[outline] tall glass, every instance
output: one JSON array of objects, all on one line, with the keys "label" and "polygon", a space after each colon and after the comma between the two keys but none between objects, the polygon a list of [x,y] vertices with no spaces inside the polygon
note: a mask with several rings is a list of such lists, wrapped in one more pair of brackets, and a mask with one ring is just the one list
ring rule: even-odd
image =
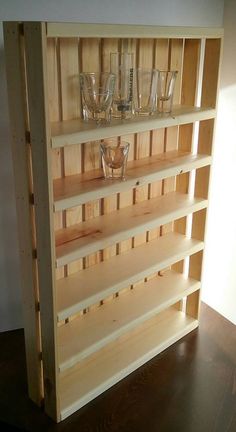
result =
[{"label": "tall glass", "polygon": [[164,71],[160,70],[159,73],[158,79],[157,100],[157,108],[158,112],[163,113],[170,113],[172,110],[175,85],[177,75],[178,71]]},{"label": "tall glass", "polygon": [[83,110],[83,118],[87,120],[90,119],[96,120],[97,124],[109,122],[111,118],[111,107],[114,91],[116,78],[114,74],[102,72],[103,73],[85,73],[80,73],[80,83],[82,100]]},{"label": "tall glass", "polygon": [[134,110],[136,114],[144,116],[150,115],[154,113],[157,109],[156,102],[157,91],[158,71],[154,69],[139,69],[134,70]]},{"label": "tall glass", "polygon": [[113,101],[112,106],[112,117],[126,119],[132,117],[133,93],[133,66],[134,58],[133,53],[120,53],[116,52],[110,54],[110,71],[116,75],[116,82]]}]

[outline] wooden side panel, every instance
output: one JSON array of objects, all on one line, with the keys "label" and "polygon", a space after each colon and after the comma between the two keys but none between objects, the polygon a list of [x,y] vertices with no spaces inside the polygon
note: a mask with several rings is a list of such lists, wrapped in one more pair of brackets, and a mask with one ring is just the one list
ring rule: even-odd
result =
[{"label": "wooden side panel", "polygon": [[38,308],[39,299],[37,281],[37,270],[35,260],[33,257],[34,239],[34,229],[29,198],[31,192],[29,151],[26,141],[27,114],[26,109],[26,98],[25,79],[23,67],[23,40],[20,34],[19,24],[15,22],[13,23],[4,23],[4,41],[6,61],[10,119],[12,135],[12,152],[14,173],[16,204],[18,223],[18,230],[20,253],[21,275],[21,283],[23,303],[24,330],[26,353],[28,384],[28,390],[30,398],[37,404],[41,404],[43,395],[42,378],[42,367],[40,359],[41,346],[40,333],[40,320]]},{"label": "wooden side panel", "polygon": [[48,415],[59,422],[60,414],[58,380],[57,335],[56,304],[55,275],[55,244],[53,228],[53,198],[52,191],[51,158],[47,89],[46,82],[47,78],[46,37],[45,24],[37,23],[25,23],[24,28],[26,51],[26,62],[28,93],[28,101],[31,138],[35,212],[39,287],[42,337],[42,350],[44,381],[45,409]]},{"label": "wooden side panel", "polygon": [[[216,107],[217,95],[219,72],[220,55],[221,43],[221,39],[206,39],[202,87],[201,104],[203,106],[209,106]],[[211,155],[214,135],[214,120],[208,120],[200,122],[199,131],[198,152]],[[207,198],[208,194],[210,174],[210,167],[205,167],[196,171],[195,186],[195,196],[200,196]],[[196,213],[194,213],[192,221],[192,236],[197,239],[204,240],[207,213],[206,209]],[[199,280],[201,279],[203,252],[194,255],[190,258],[189,265],[189,274]],[[199,314],[200,298],[200,294],[197,292],[188,297],[186,307],[186,312],[192,316],[197,318]]]}]

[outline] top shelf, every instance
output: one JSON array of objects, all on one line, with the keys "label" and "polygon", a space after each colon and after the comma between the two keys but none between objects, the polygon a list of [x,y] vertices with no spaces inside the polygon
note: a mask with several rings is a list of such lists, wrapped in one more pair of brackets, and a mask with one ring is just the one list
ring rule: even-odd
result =
[{"label": "top shelf", "polygon": [[108,138],[115,136],[124,135],[168,127],[181,125],[203,120],[214,118],[216,115],[216,110],[213,108],[203,108],[184,106],[175,106],[171,114],[158,114],[146,117],[135,117],[130,120],[119,120],[113,119],[110,124],[99,126],[99,127],[92,121],[84,121],[80,119],[69,120],[60,122],[53,122],[51,125],[51,140],[52,148],[58,148],[71,145]]},{"label": "top shelf", "polygon": [[47,37],[95,37],[134,38],[184,38],[182,37],[190,38],[211,37],[215,38],[223,36],[223,29],[215,27],[214,28],[202,27],[179,27],[146,25],[106,24],[68,23],[47,23]]}]

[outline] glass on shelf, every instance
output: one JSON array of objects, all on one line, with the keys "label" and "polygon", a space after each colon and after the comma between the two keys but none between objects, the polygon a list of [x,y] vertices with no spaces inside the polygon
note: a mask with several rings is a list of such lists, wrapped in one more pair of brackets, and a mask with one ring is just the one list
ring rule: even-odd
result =
[{"label": "glass on shelf", "polygon": [[97,73],[93,72],[89,73],[84,72],[80,74],[80,83],[82,100],[83,110],[83,117],[85,120],[94,119],[98,125],[101,124],[110,122],[111,118],[111,107],[114,91],[116,78],[114,74],[105,72]]},{"label": "glass on shelf", "polygon": [[110,140],[105,140],[100,144],[101,148],[102,163],[104,175],[105,179],[120,179],[125,180],[125,175],[127,163],[129,148],[130,144],[128,142],[114,139],[108,139]]},{"label": "glass on shelf", "polygon": [[133,53],[122,53],[116,52],[110,54],[110,71],[116,75],[116,81],[114,94],[112,106],[112,117],[116,118],[127,119],[132,117],[133,111],[133,71],[134,57]]},{"label": "glass on shelf", "polygon": [[169,113],[172,111],[173,101],[174,92],[176,79],[177,77],[177,71],[169,71],[159,70],[158,73],[157,99],[157,108],[158,112],[163,113]]}]

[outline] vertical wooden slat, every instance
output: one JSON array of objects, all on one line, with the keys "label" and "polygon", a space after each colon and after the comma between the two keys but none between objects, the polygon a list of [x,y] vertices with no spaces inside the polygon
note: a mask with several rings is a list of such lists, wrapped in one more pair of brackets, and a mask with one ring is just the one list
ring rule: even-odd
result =
[{"label": "vertical wooden slat", "polygon": [[[140,39],[137,48],[137,59],[139,68],[153,68],[154,57],[154,41],[151,39]],[[150,131],[137,134],[136,142],[135,155],[135,159],[141,159],[150,156]],[[137,203],[148,199],[148,185],[144,185],[146,186],[139,187],[135,189],[135,203]],[[134,239],[134,246],[137,246],[147,241],[147,232],[138,235]]]},{"label": "vertical wooden slat", "polygon": [[[133,65],[135,68],[136,60],[136,40],[130,39],[120,39],[120,48],[121,52],[127,52],[133,54]],[[134,201],[134,193],[133,189],[128,191],[123,192],[118,195],[118,203],[119,209],[129,206],[133,205]],[[120,138],[124,141],[126,141],[130,144],[128,157],[128,161],[134,160],[134,150],[136,138],[136,134],[132,134],[128,135],[124,135]],[[132,238],[126,240],[119,243],[118,248],[118,253],[121,254],[131,249],[133,242]],[[128,287],[124,287],[123,291],[127,290]]]},{"label": "vertical wooden slat", "polygon": [[[156,39],[154,47],[154,68],[161,70],[167,70],[168,68],[169,39]],[[153,130],[151,134],[151,146],[150,153],[153,157],[153,155],[160,154],[164,152],[165,140],[165,129],[159,129],[157,130]],[[158,181],[151,184],[149,190],[149,197],[153,198],[162,194],[162,181]],[[155,238],[160,235],[160,227],[148,232],[148,240],[151,240]]]},{"label": "vertical wooden slat", "polygon": [[[201,40],[187,39],[184,45],[183,71],[182,78],[181,101],[182,105],[189,105],[194,106],[196,102],[199,71],[200,49]],[[179,135],[178,150],[191,152],[193,139],[193,123],[185,125],[179,127]],[[176,191],[183,193],[188,193],[189,189],[189,180],[190,174],[186,172],[185,174],[179,175],[176,180]],[[174,225],[175,231],[185,234],[186,232],[187,217],[177,220]],[[179,269],[182,272],[182,264],[175,266],[175,270]]]},{"label": "vertical wooden slat", "polygon": [[[118,52],[119,47],[118,44],[118,39],[104,39],[102,42],[101,63],[101,67],[103,72],[110,72],[110,53],[113,52]],[[102,200],[102,214],[107,214],[113,211],[117,210],[117,194],[114,194]],[[116,255],[116,245],[112,245],[112,246],[103,250],[102,255],[102,259],[104,260],[108,259],[113,256]]]},{"label": "vertical wooden slat", "polygon": [[[60,39],[60,71],[61,93],[61,104],[62,120],[68,120],[80,117],[80,105],[79,82],[79,63],[78,38],[67,38],[65,39]],[[69,146],[64,147],[63,157],[64,155],[63,163],[64,175],[66,176],[81,173],[81,144],[77,145]],[[78,206],[66,210],[65,215],[65,225],[68,227],[82,221],[82,206]],[[79,260],[72,263],[67,266],[67,273],[70,274],[79,270],[82,269],[82,260]]]},{"label": "vertical wooden slat", "polygon": [[26,100],[25,79],[23,67],[23,39],[20,35],[20,30],[19,23],[13,22],[4,23],[4,40],[7,76],[7,82],[9,102],[9,111],[12,135],[11,140],[15,187],[16,204],[18,223],[18,234],[20,253],[21,277],[21,285],[23,301],[24,334],[25,338],[27,368],[28,386],[29,397],[37,404],[40,405],[43,397],[42,378],[42,369],[40,359],[41,344],[40,337],[40,327],[38,307],[38,302],[37,279],[35,259],[33,259],[33,250],[34,236],[29,198],[31,188],[29,175],[30,171],[29,162],[29,150],[26,141]]},{"label": "vertical wooden slat", "polygon": [[42,337],[42,350],[44,381],[45,409],[48,415],[59,422],[60,414],[58,380],[57,326],[56,311],[55,268],[55,243],[53,225],[53,199],[52,186],[51,163],[50,135],[47,90],[47,78],[46,37],[45,24],[41,23],[25,23],[24,28],[26,52],[26,63],[30,128],[31,137],[35,211],[39,288]]},{"label": "vertical wooden slat", "polygon": [[[61,121],[61,112],[60,99],[59,84],[58,55],[58,44],[56,39],[51,38],[47,40],[47,64],[48,86],[49,113],[50,121]],[[63,149],[52,149],[52,175],[53,179],[60,178],[62,177],[62,163]],[[54,213],[54,228],[59,229],[63,227],[63,212],[62,211]],[[56,278],[58,279],[64,277],[64,267],[56,269]]]},{"label": "vertical wooden slat", "polygon": [[[181,97],[182,74],[183,52],[183,39],[171,39],[169,45],[169,69],[178,71],[175,87],[173,102],[174,105],[180,103]],[[178,140],[179,130],[178,126],[176,127],[170,127],[165,130],[165,151],[177,150],[178,146]],[[165,194],[174,191],[176,186],[176,178],[172,177],[164,180],[163,185],[163,193]],[[170,223],[163,226],[161,230],[162,234],[172,231],[173,227],[173,223]]]},{"label": "vertical wooden slat", "polygon": [[[98,72],[101,70],[100,49],[100,39],[85,39],[87,38],[81,40],[81,53],[82,71],[87,72]],[[93,170],[100,167],[100,147],[99,143],[95,142],[88,142],[83,145],[83,170],[84,172]],[[97,201],[90,202],[84,205],[84,221],[94,217],[99,216],[100,212],[100,200],[95,200]],[[88,267],[99,262],[100,260],[100,253],[98,252],[88,257],[85,258],[85,266]]]}]

